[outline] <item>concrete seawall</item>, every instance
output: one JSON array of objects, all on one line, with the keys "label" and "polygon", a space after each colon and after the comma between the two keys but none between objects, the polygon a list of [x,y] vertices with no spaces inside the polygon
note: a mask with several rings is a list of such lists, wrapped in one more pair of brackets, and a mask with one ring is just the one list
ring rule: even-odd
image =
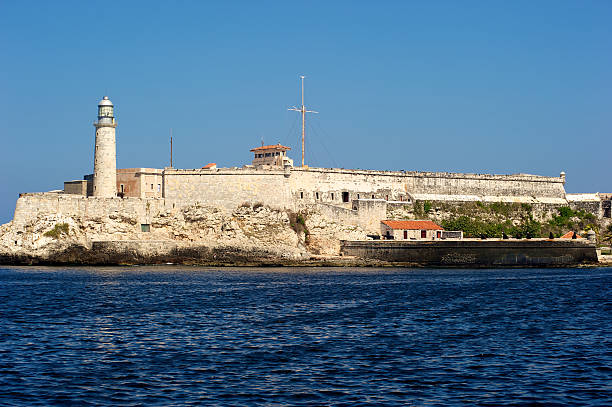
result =
[{"label": "concrete seawall", "polygon": [[341,254],[367,259],[376,259],[390,262],[405,263],[426,266],[459,267],[558,267],[597,262],[596,246],[585,241],[513,240],[504,240],[470,241],[342,241],[341,246]]}]

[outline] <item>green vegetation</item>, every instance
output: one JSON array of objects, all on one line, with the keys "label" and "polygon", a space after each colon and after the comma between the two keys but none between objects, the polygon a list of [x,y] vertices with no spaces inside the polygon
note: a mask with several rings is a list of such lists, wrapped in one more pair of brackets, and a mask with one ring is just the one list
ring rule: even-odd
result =
[{"label": "green vegetation", "polygon": [[415,215],[417,219],[422,219],[427,217],[426,215],[431,212],[433,206],[431,202],[430,201],[426,201],[422,202],[417,200],[416,199],[413,205],[413,210]]},{"label": "green vegetation", "polygon": [[[547,237],[551,236],[558,237],[571,230],[578,231],[592,229],[598,231],[595,216],[582,210],[573,210],[568,207],[561,207],[557,209],[558,214],[554,215],[548,222],[537,222],[533,216],[533,206],[529,204],[506,203],[498,202],[487,204],[476,202],[441,209],[454,214],[451,218],[441,223],[446,230],[463,230],[465,237],[477,238],[479,237],[500,238],[505,234],[514,238]],[[612,240],[612,228],[609,233]]]},{"label": "green vegetation", "polygon": [[69,234],[69,225],[66,223],[56,223],[53,229],[51,229],[43,234],[45,235],[43,236],[50,237],[56,239]]},{"label": "green vegetation", "polygon": [[472,238],[484,237],[489,238],[502,238],[504,234],[517,238],[521,238],[540,237],[541,233],[541,224],[529,216],[522,220],[521,224],[515,225],[509,220],[501,222],[489,222],[477,219],[473,219],[467,216],[460,216],[460,217],[447,220],[442,222],[442,226],[448,230],[462,230],[465,237]]},{"label": "green vegetation", "polygon": [[306,240],[310,234],[310,233],[306,225],[305,215],[301,213],[296,213],[289,211],[288,214],[291,228],[299,235],[304,233]]}]

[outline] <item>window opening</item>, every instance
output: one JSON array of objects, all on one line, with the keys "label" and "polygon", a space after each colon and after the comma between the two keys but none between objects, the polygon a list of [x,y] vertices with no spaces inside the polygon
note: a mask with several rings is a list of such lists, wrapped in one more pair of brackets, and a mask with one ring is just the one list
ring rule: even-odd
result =
[{"label": "window opening", "polygon": [[347,192],[342,192],[342,201],[346,203],[347,202],[349,202],[349,193]]},{"label": "window opening", "polygon": [[421,230],[421,238],[426,238],[426,230]]},{"label": "window opening", "polygon": [[141,224],[141,231],[144,232],[150,232],[150,224]]}]

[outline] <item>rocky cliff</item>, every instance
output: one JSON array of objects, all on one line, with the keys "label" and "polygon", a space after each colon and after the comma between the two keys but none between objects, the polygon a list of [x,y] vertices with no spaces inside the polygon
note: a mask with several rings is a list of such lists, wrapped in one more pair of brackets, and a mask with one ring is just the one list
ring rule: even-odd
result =
[{"label": "rocky cliff", "polygon": [[341,239],[363,239],[366,233],[357,226],[344,225],[327,218],[316,211],[303,211],[299,213],[271,208],[260,204],[245,203],[231,210],[197,204],[176,208],[164,207],[149,215],[145,227],[137,212],[119,208],[105,212],[81,210],[77,211],[35,211],[0,227],[0,264],[125,264],[148,263],[247,264],[287,264],[308,261],[313,255],[332,256],[339,254]]}]

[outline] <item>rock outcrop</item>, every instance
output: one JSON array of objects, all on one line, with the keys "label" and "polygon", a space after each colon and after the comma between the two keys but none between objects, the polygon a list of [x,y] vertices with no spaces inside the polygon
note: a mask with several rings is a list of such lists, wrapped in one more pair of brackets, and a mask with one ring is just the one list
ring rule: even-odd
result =
[{"label": "rock outcrop", "polygon": [[197,204],[158,211],[151,218],[145,230],[135,215],[119,210],[93,215],[82,212],[69,214],[63,213],[39,212],[24,224],[17,225],[14,221],[0,227],[0,264],[135,264],[139,263],[236,264],[287,264],[308,261],[313,255],[338,256],[341,239],[363,239],[366,233],[356,226],[344,225],[329,219],[315,211],[303,211],[298,214],[261,205],[245,203],[231,210]]}]

